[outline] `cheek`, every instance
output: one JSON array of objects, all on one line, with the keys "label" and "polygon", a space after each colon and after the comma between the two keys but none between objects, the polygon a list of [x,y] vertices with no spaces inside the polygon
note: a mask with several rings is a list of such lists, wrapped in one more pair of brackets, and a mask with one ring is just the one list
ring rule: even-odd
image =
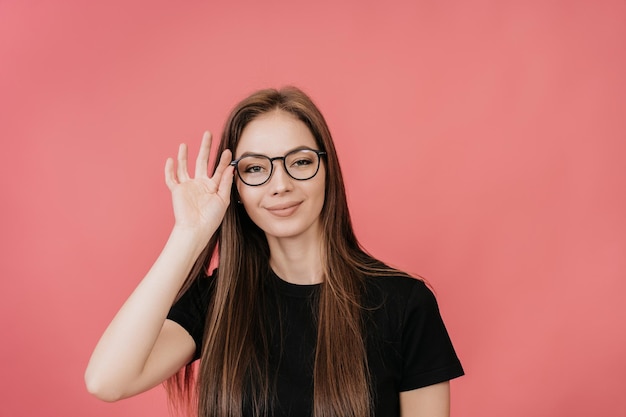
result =
[{"label": "cheek", "polygon": [[244,206],[254,200],[256,192],[258,192],[257,187],[251,187],[246,185],[237,177],[235,181],[236,190],[238,202],[244,203]]},{"label": "cheek", "polygon": [[254,212],[261,198],[258,187],[251,187],[247,186],[239,181],[236,188],[237,192],[238,204],[243,205],[245,210],[252,219],[256,216]]},{"label": "cheek", "polygon": [[321,179],[311,190],[310,188],[309,197],[313,198],[316,202],[316,206],[321,210],[323,206],[326,199],[325,192],[325,182],[323,178],[319,178]]},{"label": "cheek", "polygon": [[320,172],[316,175],[319,176],[319,181],[318,185],[319,189],[319,193],[321,196],[322,200],[325,200],[326,184],[326,172],[325,167],[323,164],[320,168]]}]

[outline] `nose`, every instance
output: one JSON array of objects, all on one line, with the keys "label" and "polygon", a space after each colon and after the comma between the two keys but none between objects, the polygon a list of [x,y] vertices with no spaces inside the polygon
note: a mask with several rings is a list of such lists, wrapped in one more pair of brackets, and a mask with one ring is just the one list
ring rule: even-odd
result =
[{"label": "nose", "polygon": [[273,194],[277,194],[290,191],[292,187],[292,179],[286,171],[282,160],[275,160],[271,162],[274,164],[274,169],[271,177],[269,181],[269,185],[271,186],[271,190]]}]

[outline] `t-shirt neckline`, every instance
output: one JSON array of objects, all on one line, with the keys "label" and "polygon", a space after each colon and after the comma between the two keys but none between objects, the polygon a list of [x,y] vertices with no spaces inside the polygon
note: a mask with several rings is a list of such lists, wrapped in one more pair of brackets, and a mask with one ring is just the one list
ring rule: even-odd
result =
[{"label": "t-shirt neckline", "polygon": [[279,292],[285,295],[293,297],[306,298],[310,297],[321,287],[322,283],[312,284],[296,284],[288,282],[281,278],[270,268],[270,278],[275,284]]}]

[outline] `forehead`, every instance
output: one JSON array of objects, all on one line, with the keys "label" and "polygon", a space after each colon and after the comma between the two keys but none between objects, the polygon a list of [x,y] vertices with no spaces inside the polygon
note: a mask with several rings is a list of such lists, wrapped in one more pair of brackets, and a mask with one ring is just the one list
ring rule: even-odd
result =
[{"label": "forehead", "polygon": [[246,126],[243,131],[238,144],[235,150],[235,158],[239,158],[244,153],[256,153],[271,156],[281,156],[294,149],[300,147],[308,147],[317,150],[317,146],[314,137],[306,125],[292,114],[279,110],[277,110],[257,117]]}]

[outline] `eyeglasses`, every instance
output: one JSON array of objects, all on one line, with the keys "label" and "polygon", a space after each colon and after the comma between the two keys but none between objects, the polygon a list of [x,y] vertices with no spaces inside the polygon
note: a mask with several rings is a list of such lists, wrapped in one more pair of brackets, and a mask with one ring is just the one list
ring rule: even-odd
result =
[{"label": "eyeglasses", "polygon": [[249,186],[259,186],[264,184],[270,180],[274,170],[274,166],[273,162],[277,160],[282,160],[285,171],[290,177],[296,180],[307,180],[312,178],[318,173],[320,165],[320,156],[326,154],[326,152],[305,148],[292,150],[284,156],[271,158],[267,156],[254,154],[244,156],[231,162],[230,165],[235,167],[239,177],[243,183]]}]

